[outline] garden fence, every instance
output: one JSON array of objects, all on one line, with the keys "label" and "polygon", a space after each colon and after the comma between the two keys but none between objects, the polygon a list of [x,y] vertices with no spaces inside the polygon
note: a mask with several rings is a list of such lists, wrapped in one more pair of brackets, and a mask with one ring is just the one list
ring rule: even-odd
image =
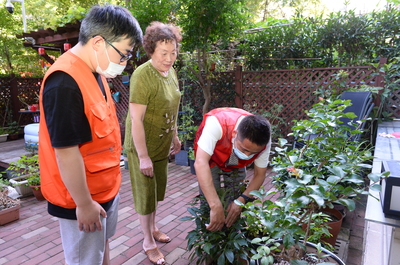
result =
[{"label": "garden fence", "polygon": [[[234,71],[214,74],[212,81],[212,102],[209,109],[226,106],[244,108],[249,111],[264,110],[269,111],[274,104],[283,105],[283,110],[278,115],[285,120],[279,125],[283,135],[290,133],[291,121],[306,118],[304,111],[309,109],[317,102],[318,98],[314,91],[333,91],[338,94],[343,90],[350,88],[358,88],[362,85],[384,87],[384,76],[371,66],[307,69],[276,70],[266,71],[243,71],[238,65]],[[36,95],[39,91],[42,80],[41,78],[24,78],[12,76],[0,78],[0,108],[3,125],[7,123],[7,113],[12,112],[12,120],[18,120],[21,126],[32,122],[32,116],[17,112],[26,106],[19,100],[29,104],[37,103]],[[184,90],[181,103],[186,104],[190,103],[196,112],[196,124],[201,120],[201,109],[204,101],[201,88],[194,82],[189,81],[180,76],[181,89]],[[129,101],[129,88],[122,83],[122,76],[108,80],[111,85],[113,93],[120,92],[119,102],[116,103],[118,117],[123,132]],[[347,71],[348,77],[339,80],[336,75]],[[392,100],[390,104],[399,106],[400,103]]]}]

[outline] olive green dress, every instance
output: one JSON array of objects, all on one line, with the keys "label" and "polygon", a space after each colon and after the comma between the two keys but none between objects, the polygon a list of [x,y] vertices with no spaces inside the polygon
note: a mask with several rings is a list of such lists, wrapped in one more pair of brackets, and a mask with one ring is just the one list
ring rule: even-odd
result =
[{"label": "olive green dress", "polygon": [[161,75],[152,65],[150,60],[137,68],[133,74],[130,81],[130,95],[129,102],[148,106],[143,120],[148,153],[153,163],[154,173],[154,177],[147,177],[140,172],[139,159],[134,144],[132,136],[132,125],[129,113],[129,110],[126,121],[126,130],[125,134],[124,147],[127,153],[133,195],[136,212],[142,215],[150,214],[156,210],[157,202],[164,199],[167,181],[168,158],[172,142],[172,139],[175,134],[180,97],[181,95],[179,89],[177,77],[174,68],[170,69],[166,77]]}]

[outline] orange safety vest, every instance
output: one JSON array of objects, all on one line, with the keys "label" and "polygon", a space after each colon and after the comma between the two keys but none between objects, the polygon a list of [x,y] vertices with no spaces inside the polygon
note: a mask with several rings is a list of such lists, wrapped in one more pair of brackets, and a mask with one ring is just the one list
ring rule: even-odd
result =
[{"label": "orange safety vest", "polygon": [[87,65],[79,58],[71,52],[67,52],[60,57],[47,72],[43,80],[40,92],[40,107],[41,111],[40,116],[39,139],[39,159],[40,167],[41,189],[46,199],[51,203],[58,206],[69,209],[76,208],[76,205],[64,184],[61,177],[56,159],[54,148],[52,146],[47,128],[44,110],[42,102],[44,85],[47,78],[50,74],[56,71],[62,71],[70,75],[77,83],[82,94],[84,105],[84,111],[90,125],[93,140],[79,145],[79,149],[84,161],[86,173],[86,181],[93,200],[102,203],[107,202],[114,198],[119,191],[121,183],[120,158],[121,152],[121,137],[119,123],[116,114],[116,109],[106,79],[102,77],[103,84],[106,92],[107,101],[105,101],[103,94],[100,89],[97,80]]},{"label": "orange safety vest", "polygon": [[232,138],[232,134],[236,124],[238,120],[241,116],[247,116],[252,114],[244,110],[237,108],[216,108],[205,114],[196,134],[194,145],[195,153],[198,147],[197,143],[201,135],[205,125],[207,118],[211,116],[215,116],[218,120],[222,128],[222,135],[221,139],[217,141],[214,152],[209,161],[210,167],[218,166],[221,169],[225,171],[231,171],[235,168],[243,168],[252,163],[259,155],[262,151],[259,153],[254,155],[251,159],[247,160],[243,160],[239,159],[237,166],[227,166],[226,163],[229,158],[231,154],[233,149]]}]

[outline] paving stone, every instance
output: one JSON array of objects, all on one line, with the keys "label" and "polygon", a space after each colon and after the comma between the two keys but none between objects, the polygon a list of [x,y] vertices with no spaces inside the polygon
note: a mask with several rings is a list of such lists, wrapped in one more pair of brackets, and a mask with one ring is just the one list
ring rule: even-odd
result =
[{"label": "paving stone", "polygon": [[[0,264],[59,265],[64,264],[64,259],[58,225],[58,218],[50,216],[47,212],[47,201],[37,201],[32,195],[31,197],[21,198],[20,219],[0,227]],[[165,201],[159,203],[157,211],[157,224],[162,231],[168,233],[173,241],[167,244],[157,243],[159,247],[166,257],[169,264],[180,265],[189,265],[189,253],[186,249],[187,245],[186,234],[196,226],[193,222],[178,220],[183,217],[188,216],[187,207],[199,193],[197,178],[190,173],[190,167],[175,165],[172,161],[169,165],[170,180],[169,178]],[[142,248],[143,236],[137,214],[134,209],[128,170],[122,168],[121,202],[119,209],[119,221],[116,234],[110,241],[111,253],[111,264],[116,265],[122,264],[127,265],[151,265]],[[362,240],[364,224],[365,203],[362,198],[355,211],[347,215],[344,221],[342,236],[350,241],[347,251],[347,265],[361,265],[362,253],[359,248],[363,246]],[[267,176],[263,186],[267,189],[272,189],[271,178]],[[253,171],[249,168],[247,178],[252,177]],[[271,199],[276,199],[279,194],[274,194]]]}]

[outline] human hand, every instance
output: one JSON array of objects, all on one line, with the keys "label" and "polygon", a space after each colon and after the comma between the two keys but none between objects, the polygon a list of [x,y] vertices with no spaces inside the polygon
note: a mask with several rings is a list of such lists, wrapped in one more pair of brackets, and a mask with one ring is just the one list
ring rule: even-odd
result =
[{"label": "human hand", "polygon": [[76,210],[76,214],[78,223],[78,227],[80,231],[91,232],[93,232],[97,230],[101,231],[102,229],[102,224],[100,219],[100,215],[106,218],[107,216],[106,212],[103,208],[99,203],[95,201],[91,201],[91,203],[83,206],[77,206]]},{"label": "human hand", "polygon": [[149,156],[147,156],[143,158],[140,158],[140,170],[142,173],[143,174],[149,177],[153,177],[154,176],[153,165],[153,164]]},{"label": "human hand", "polygon": [[225,222],[225,217],[223,208],[222,206],[215,209],[216,210],[211,209],[210,214],[210,223],[206,228],[207,230],[212,231],[217,231],[221,230],[224,226]]},{"label": "human hand", "polygon": [[174,137],[171,148],[170,154],[174,155],[180,152],[181,148],[181,143],[178,137],[176,137],[178,136]]},{"label": "human hand", "polygon": [[242,207],[233,202],[228,206],[227,212],[228,212],[225,222],[225,223],[227,227],[231,227],[236,221],[240,215],[242,211]]}]

